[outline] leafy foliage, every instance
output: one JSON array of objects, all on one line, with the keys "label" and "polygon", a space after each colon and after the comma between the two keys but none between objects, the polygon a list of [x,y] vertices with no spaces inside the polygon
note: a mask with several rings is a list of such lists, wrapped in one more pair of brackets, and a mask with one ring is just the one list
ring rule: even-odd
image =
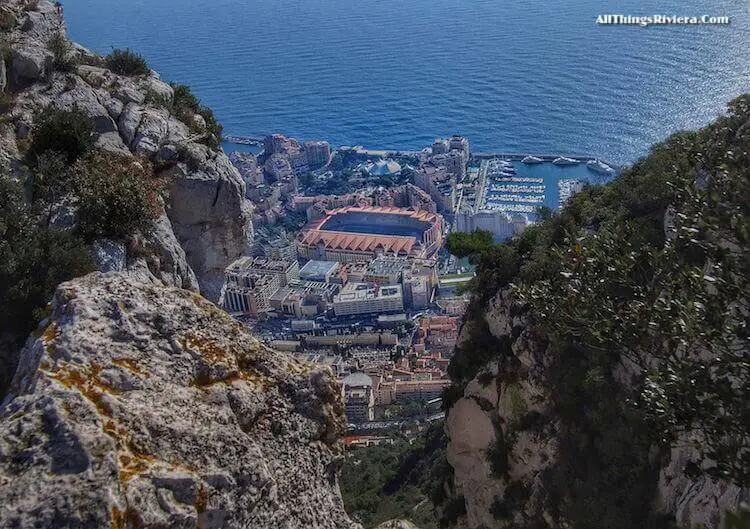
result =
[{"label": "leafy foliage", "polygon": [[74,106],[70,111],[49,106],[42,114],[32,130],[32,139],[25,158],[28,165],[35,169],[37,165],[41,154],[51,152],[55,152],[64,157],[67,164],[72,164],[94,146],[94,135],[93,126],[90,120],[83,111]]},{"label": "leafy foliage", "polygon": [[491,232],[478,229],[470,233],[453,232],[448,235],[446,242],[446,247],[450,253],[460,258],[481,255],[487,251],[494,247],[494,238]]},{"label": "leafy foliage", "polygon": [[70,43],[62,32],[58,31],[52,35],[47,43],[47,49],[53,53],[53,66],[56,71],[63,72],[72,72],[76,70],[78,64]]},{"label": "leafy foliage", "polygon": [[24,198],[21,185],[0,174],[0,335],[5,334],[17,345],[33,329],[59,283],[94,270],[87,248],[81,241],[68,232],[52,230],[38,224],[29,205]]},{"label": "leafy foliage", "polygon": [[[216,149],[222,141],[223,127],[216,119],[213,111],[209,108],[201,105],[200,100],[192,92],[188,86],[180,84],[172,84],[174,95],[169,110],[179,119],[189,126],[193,132],[204,134],[204,143],[210,147]],[[201,127],[196,124],[196,116],[200,116],[205,123],[205,128]]]},{"label": "leafy foliage", "polygon": [[410,444],[405,439],[397,439],[395,445],[382,445],[352,449],[342,471],[340,484],[345,507],[348,513],[359,520],[366,527],[373,527],[389,519],[402,518],[409,519],[422,529],[437,529],[439,522],[435,516],[434,505],[441,503],[445,498],[443,483],[449,470],[444,451],[446,440],[442,430],[442,424],[433,424],[425,433]]},{"label": "leafy foliage", "polygon": [[[750,95],[730,102],[729,114],[699,132],[680,132],[652,149],[651,153],[610,184],[586,188],[555,214],[533,226],[520,237],[505,244],[488,246],[484,239],[465,236],[450,242],[449,248],[458,255],[479,255],[474,297],[467,318],[479,331],[478,340],[485,341],[481,327],[483,306],[502,289],[511,311],[526,317],[538,343],[546,347],[547,378],[555,419],[560,419],[560,456],[543,478],[555,512],[577,527],[662,527],[666,522],[642,507],[652,500],[662,453],[677,439],[692,441],[701,456],[685,470],[690,474],[704,473],[746,486],[750,483],[750,369],[748,333],[750,258],[750,134]],[[454,399],[468,379],[476,375],[487,361],[486,347],[458,348],[451,364]],[[502,383],[510,383],[517,374],[508,366],[501,369]],[[498,348],[491,360],[509,361],[506,348]]]},{"label": "leafy foliage", "polygon": [[147,75],[150,71],[147,63],[143,56],[128,49],[114,49],[104,58],[108,69],[115,73],[120,75],[131,76]]},{"label": "leafy foliage", "polygon": [[152,170],[146,161],[138,161],[126,156],[117,156],[110,153],[95,151],[78,162],[73,168],[75,193],[79,200],[79,229],[85,238],[90,239],[101,237],[123,238],[139,230],[145,230],[158,213],[160,187],[152,176]]}]

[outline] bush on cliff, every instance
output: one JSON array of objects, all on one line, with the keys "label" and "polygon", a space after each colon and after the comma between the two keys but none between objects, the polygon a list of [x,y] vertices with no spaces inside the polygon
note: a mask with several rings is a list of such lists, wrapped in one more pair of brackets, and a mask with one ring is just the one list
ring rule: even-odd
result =
[{"label": "bush on cliff", "polygon": [[73,52],[71,44],[62,32],[58,31],[51,37],[47,43],[47,48],[53,55],[53,66],[56,71],[63,72],[71,72],[75,71],[78,64],[74,53]]},{"label": "bush on cliff", "polygon": [[[222,140],[223,128],[221,124],[217,121],[213,112],[210,108],[202,106],[199,99],[195,95],[188,86],[180,84],[172,84],[174,95],[170,106],[168,107],[171,113],[190,127],[193,132],[205,134],[204,143],[214,149],[218,147]],[[205,129],[197,127],[195,117],[200,116],[205,122]]]},{"label": "bush on cliff", "polygon": [[106,56],[105,61],[108,68],[113,72],[120,75],[131,76],[147,75],[150,70],[146,61],[141,55],[134,52],[129,49],[115,49]]},{"label": "bush on cliff", "polygon": [[149,227],[152,220],[158,216],[161,187],[153,177],[150,165],[144,160],[138,160],[128,156],[119,156],[99,151],[95,151],[77,162],[73,168],[74,189],[79,201],[79,231],[88,240],[101,237],[124,238]]},{"label": "bush on cliff", "polygon": [[[89,272],[94,268],[87,247],[71,233],[49,229],[39,224],[30,206],[26,201],[21,186],[6,175],[0,174],[0,341],[10,340],[12,348],[19,346],[38,321],[58,284]],[[0,379],[0,395],[7,382]]]},{"label": "bush on cliff", "polygon": [[72,164],[80,157],[91,149],[95,142],[93,126],[90,120],[83,111],[76,107],[69,110],[48,107],[41,114],[32,130],[32,137],[29,148],[25,157],[25,161],[30,167],[35,168],[41,154],[49,152],[55,152],[63,156],[68,164]]}]

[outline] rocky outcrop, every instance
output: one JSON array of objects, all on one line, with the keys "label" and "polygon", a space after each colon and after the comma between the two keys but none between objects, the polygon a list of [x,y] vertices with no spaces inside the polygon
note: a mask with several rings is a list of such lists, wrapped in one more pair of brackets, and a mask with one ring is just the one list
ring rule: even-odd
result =
[{"label": "rocky outcrop", "polygon": [[354,528],[344,512],[337,488],[337,473],[342,457],[341,434],[345,425],[339,387],[331,374],[263,347],[237,322],[198,295],[182,289],[163,287],[145,275],[122,273],[94,274],[60,285],[55,296],[52,313],[24,348],[15,378],[0,414],[0,527],[71,527]]},{"label": "rocky outcrop", "polygon": [[391,520],[378,525],[376,529],[418,529],[414,524],[407,520]]},{"label": "rocky outcrop", "polygon": [[146,264],[152,274],[163,281],[166,285],[179,287],[195,291],[199,291],[198,281],[192,269],[187,263],[184,250],[180,245],[175,236],[168,218],[164,214],[154,221],[152,230],[148,235],[145,241],[147,251]]},{"label": "rocky outcrop", "polygon": [[[153,231],[143,235],[159,256],[155,275],[165,280],[167,284],[195,288],[197,283],[206,297],[217,301],[225,267],[244,252],[252,236],[251,207],[244,198],[245,188],[241,178],[224,153],[199,143],[203,135],[191,133],[192,123],[184,123],[160,104],[173,96],[173,89],[154,72],[141,76],[129,77],[115,74],[104,67],[102,60],[84,48],[71,45],[71,52],[84,62],[72,73],[54,71],[51,52],[46,47],[51,36],[65,32],[59,8],[44,0],[39,1],[35,9],[24,9],[25,2],[14,0],[5,7],[19,20],[10,33],[11,69],[16,91],[14,103],[8,114],[0,140],[3,153],[19,158],[18,140],[26,138],[40,112],[50,106],[68,109],[75,107],[89,115],[97,134],[96,145],[104,150],[147,158],[157,163],[162,170],[158,177],[168,178],[172,193],[167,199],[166,216],[155,221]],[[175,240],[183,247],[180,251],[175,246]],[[150,268],[156,264],[152,258]]]},{"label": "rocky outcrop", "polygon": [[191,145],[187,154],[189,161],[176,164],[163,174],[171,184],[170,201],[167,212],[177,237],[184,249],[189,263],[198,275],[202,293],[210,299],[218,299],[226,266],[245,252],[252,236],[251,209],[245,198],[245,185],[237,170],[223,153],[216,153],[201,145]]}]

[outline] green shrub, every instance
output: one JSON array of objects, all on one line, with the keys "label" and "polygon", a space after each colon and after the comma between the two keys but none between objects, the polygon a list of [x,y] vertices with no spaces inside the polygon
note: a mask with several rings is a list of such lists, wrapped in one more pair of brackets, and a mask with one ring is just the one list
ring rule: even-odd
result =
[{"label": "green shrub", "polygon": [[39,225],[24,197],[21,185],[0,174],[0,335],[8,334],[16,345],[21,344],[35,326],[59,283],[87,273],[94,269],[88,249],[81,240],[68,232],[47,229]]},{"label": "green shrub", "polygon": [[69,41],[60,30],[50,37],[47,43],[47,48],[53,55],[53,66],[56,71],[63,72],[72,72],[76,70],[78,63],[75,55],[72,51],[72,47]]},{"label": "green shrub", "polygon": [[31,176],[32,201],[36,202],[41,201],[51,206],[60,198],[71,190],[71,173],[70,168],[64,156],[55,151],[45,151],[38,157],[36,166]]},{"label": "green shrub", "polygon": [[146,61],[141,55],[134,52],[129,49],[114,49],[105,59],[107,67],[113,72],[120,75],[130,76],[147,75],[150,70]]},{"label": "green shrub", "polygon": [[153,105],[153,106],[165,108],[171,112],[173,105],[173,99],[166,94],[161,93],[157,92],[152,89],[148,88],[145,95],[145,103]]},{"label": "green shrub", "polygon": [[90,120],[77,106],[70,110],[58,109],[54,107],[47,107],[40,116],[32,130],[30,145],[25,158],[26,162],[30,167],[35,168],[41,154],[52,151],[61,154],[70,165],[92,148],[95,142],[93,126]]},{"label": "green shrub", "polygon": [[160,186],[153,177],[150,165],[144,161],[138,161],[128,156],[119,156],[103,152],[95,151],[78,161],[73,169],[75,192],[79,199],[79,231],[88,240],[100,237],[124,238],[149,227],[152,220],[158,216]]},{"label": "green shrub", "polygon": [[477,229],[471,233],[453,232],[448,235],[446,242],[446,247],[450,253],[460,258],[481,254],[488,250],[494,246],[494,237],[491,232]]},{"label": "green shrub", "polygon": [[[180,84],[171,84],[174,91],[171,109],[172,114],[182,121],[195,133],[205,133],[203,143],[214,149],[218,148],[222,140],[223,126],[217,121],[213,112],[210,108],[202,106],[199,99],[192,92],[188,86]],[[194,117],[199,114],[204,120],[206,124],[205,130],[196,126]]]}]

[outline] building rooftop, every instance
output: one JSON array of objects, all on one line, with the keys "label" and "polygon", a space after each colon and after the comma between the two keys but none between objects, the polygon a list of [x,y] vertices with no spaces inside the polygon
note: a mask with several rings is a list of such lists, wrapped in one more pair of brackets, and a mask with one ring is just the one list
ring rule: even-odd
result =
[{"label": "building rooftop", "polygon": [[336,301],[362,301],[370,299],[393,297],[402,297],[400,285],[377,287],[371,283],[363,283],[351,282],[346,285],[336,297]]},{"label": "building rooftop", "polygon": [[300,277],[304,279],[309,277],[314,278],[319,277],[323,277],[335,271],[340,266],[338,262],[332,261],[325,261],[311,260],[304,265],[300,270]]},{"label": "building rooftop", "polygon": [[359,373],[354,373],[344,378],[342,382],[345,387],[373,387],[372,378],[364,373],[358,372]]},{"label": "building rooftop", "polygon": [[374,275],[387,275],[400,272],[411,267],[411,263],[409,259],[404,257],[383,256],[379,256],[368,264],[367,272]]},{"label": "building rooftop", "polygon": [[232,263],[226,268],[227,272],[241,273],[249,270],[258,269],[272,271],[286,271],[293,263],[285,261],[278,261],[270,260],[264,257],[257,257],[243,256]]}]

